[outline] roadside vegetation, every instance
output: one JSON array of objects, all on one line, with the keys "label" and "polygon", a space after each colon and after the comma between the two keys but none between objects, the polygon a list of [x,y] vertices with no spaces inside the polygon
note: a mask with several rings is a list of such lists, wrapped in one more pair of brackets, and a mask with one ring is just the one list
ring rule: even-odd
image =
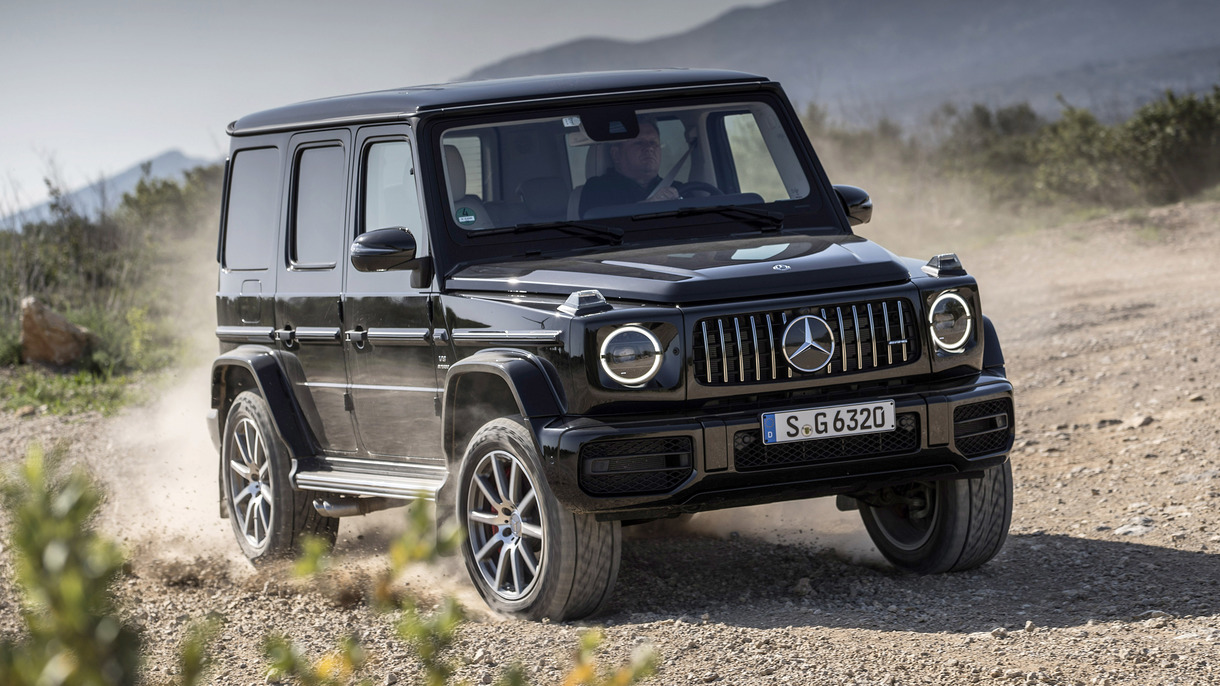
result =
[{"label": "roadside vegetation", "polygon": [[[64,471],[57,453],[47,456],[33,448],[17,473],[0,476],[0,522],[6,522],[4,553],[12,556],[10,568],[22,602],[20,612],[27,634],[17,640],[0,640],[0,682],[6,686],[39,686],[65,684],[100,686],[145,683],[169,683],[187,686],[208,680],[210,645],[224,632],[224,615],[214,612],[195,618],[184,634],[173,681],[160,681],[141,665],[142,634],[114,601],[112,586],[127,572],[123,550],[90,526],[103,496],[83,470]],[[460,605],[449,597],[435,610],[424,610],[394,583],[412,564],[429,562],[462,542],[458,531],[434,535],[431,512],[419,506],[410,509],[404,533],[390,545],[390,568],[373,580],[364,595],[393,622],[399,639],[421,666],[415,683],[431,686],[452,685],[455,668],[451,648],[465,621]],[[311,686],[374,683],[361,672],[372,650],[354,636],[341,637],[332,651],[311,659],[285,635],[264,636],[264,680],[268,683],[295,683]],[[566,686],[628,686],[655,672],[656,656],[650,649],[638,650],[629,663],[612,670],[600,669],[594,657],[601,638],[596,630],[585,631],[573,653],[573,665],[561,682]],[[308,542],[294,569],[302,577],[324,577],[331,564],[326,543]],[[499,686],[525,686],[528,682],[520,665],[508,665],[495,683]]]},{"label": "roadside vegetation", "polygon": [[958,247],[1006,233],[1036,230],[1119,210],[1140,211],[1147,207],[1216,196],[1220,182],[1220,85],[1208,93],[1183,95],[1170,92],[1138,109],[1125,121],[1105,123],[1091,112],[1063,101],[1060,116],[1052,121],[1040,116],[1026,103],[993,109],[980,103],[964,109],[946,104],[933,114],[919,133],[908,134],[886,118],[870,128],[854,128],[830,122],[825,110],[813,105],[804,112],[803,122],[833,182],[861,185],[872,194],[877,207],[873,223],[860,229],[865,236],[883,236],[886,244],[905,254],[922,255],[951,228]]},{"label": "roadside vegetation", "polygon": [[[48,181],[51,200],[50,219],[24,225],[20,230],[0,230],[0,403],[10,412],[27,406],[61,414],[93,410],[109,413],[123,404],[132,379],[165,368],[180,356],[182,340],[173,323],[182,306],[172,277],[187,258],[180,248],[217,223],[222,172],[220,164],[188,171],[182,181],[153,179],[146,173],[133,192],[125,194],[116,207],[96,217],[85,216],[67,201],[63,189]],[[68,369],[48,369],[21,364],[21,301],[29,295],[98,337],[90,353]]]}]

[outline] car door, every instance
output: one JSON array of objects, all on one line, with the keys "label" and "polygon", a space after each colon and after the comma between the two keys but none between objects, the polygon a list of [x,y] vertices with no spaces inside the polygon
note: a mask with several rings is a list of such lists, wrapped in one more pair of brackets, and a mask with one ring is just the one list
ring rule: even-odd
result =
[{"label": "car door", "polygon": [[[360,272],[348,262],[346,269],[344,327],[354,413],[361,444],[370,455],[444,469],[438,411],[439,391],[433,342],[433,306],[435,294],[431,278],[421,284],[419,273],[410,271]],[[352,211],[355,217],[355,235],[382,228],[405,227],[416,237],[419,256],[429,255],[428,233],[420,209],[418,186],[409,126],[362,127],[357,134],[357,189]]]},{"label": "car door", "polygon": [[291,137],[285,210],[287,220],[275,298],[276,328],[275,335],[290,382],[324,452],[345,453],[357,451],[355,431],[345,398],[348,380],[341,335],[340,300],[346,250],[350,133],[344,130],[298,134]]}]

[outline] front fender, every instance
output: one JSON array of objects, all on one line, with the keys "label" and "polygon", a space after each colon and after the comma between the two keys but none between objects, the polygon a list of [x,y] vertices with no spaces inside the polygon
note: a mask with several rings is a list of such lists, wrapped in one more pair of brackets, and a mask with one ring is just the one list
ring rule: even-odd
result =
[{"label": "front fender", "polygon": [[489,375],[499,380],[510,391],[515,408],[498,408],[504,412],[520,414],[531,427],[565,414],[567,405],[558,370],[549,362],[530,352],[516,349],[485,349],[461,360],[449,368],[444,385],[445,393],[442,414],[442,425],[444,429],[446,454],[454,457],[455,427],[458,415],[456,385],[462,377],[473,374]]},{"label": "front fender", "polygon": [[[219,440],[229,404],[238,393],[252,384],[268,404],[278,436],[294,458],[317,455],[316,442],[290,384],[289,375],[277,352],[262,346],[247,345],[238,347],[219,356],[213,362],[211,379],[212,395],[212,408],[217,411],[217,434],[214,438]],[[234,375],[235,370],[241,370],[244,374]]]},{"label": "front fender", "polygon": [[983,316],[984,351],[983,366],[988,369],[998,369],[1003,374],[1005,362],[999,338],[994,326],[989,317]]}]

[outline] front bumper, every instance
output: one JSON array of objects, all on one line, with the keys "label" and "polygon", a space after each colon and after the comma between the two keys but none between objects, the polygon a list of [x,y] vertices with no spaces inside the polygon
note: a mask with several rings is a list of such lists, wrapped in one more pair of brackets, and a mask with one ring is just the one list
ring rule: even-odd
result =
[{"label": "front bumper", "polygon": [[[549,484],[558,499],[571,510],[610,519],[643,519],[729,507],[864,491],[916,480],[968,477],[1005,461],[1013,440],[1013,388],[1002,375],[985,371],[967,378],[916,387],[852,390],[829,393],[815,400],[775,401],[720,414],[635,418],[559,418],[537,431]],[[830,438],[764,447],[758,440],[761,413],[884,399],[894,399],[899,427],[893,432],[846,439]]]}]

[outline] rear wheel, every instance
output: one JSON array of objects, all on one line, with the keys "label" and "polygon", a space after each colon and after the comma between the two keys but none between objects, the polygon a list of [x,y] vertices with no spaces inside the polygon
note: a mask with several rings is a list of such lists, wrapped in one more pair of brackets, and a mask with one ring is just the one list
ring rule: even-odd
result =
[{"label": "rear wheel", "polygon": [[872,504],[862,501],[860,505],[861,517],[872,540],[884,557],[897,567],[922,574],[967,570],[980,566],[996,555],[1004,544],[1011,520],[1013,486],[1010,462],[984,471],[980,478],[915,483],[878,492],[869,499]]},{"label": "rear wheel", "polygon": [[242,552],[254,563],[292,555],[297,552],[304,535],[317,536],[332,546],[337,536],[338,519],[320,516],[312,506],[312,492],[293,490],[289,477],[291,463],[287,450],[277,436],[266,401],[255,392],[242,392],[234,401],[226,418],[222,448],[222,485],[229,519]]},{"label": "rear wheel", "polygon": [[462,550],[468,572],[478,591],[493,609],[528,618],[560,621],[588,616],[600,610],[608,600],[617,578],[621,547],[620,523],[598,521],[591,515],[572,514],[557,501],[543,475],[540,460],[529,432],[517,417],[493,420],[482,427],[470,442],[459,473],[458,518],[468,538]]}]

